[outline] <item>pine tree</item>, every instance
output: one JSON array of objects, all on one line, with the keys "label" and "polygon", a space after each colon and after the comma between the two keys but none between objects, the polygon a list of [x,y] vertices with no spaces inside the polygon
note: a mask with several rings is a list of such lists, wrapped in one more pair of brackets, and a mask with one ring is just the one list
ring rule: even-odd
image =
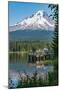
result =
[{"label": "pine tree", "polygon": [[[58,17],[58,5],[52,5],[52,4],[49,5],[50,8],[51,8],[52,11],[52,15],[51,15],[55,22],[54,37],[53,37],[53,41],[52,41],[52,48],[54,52],[54,57],[55,57],[54,70],[53,74],[50,74],[53,75],[53,78],[52,78],[53,80],[52,81],[54,81],[54,82],[52,82],[54,85],[58,85],[58,25],[60,24],[58,23],[58,18],[60,18]],[[50,83],[51,83],[51,82]]]},{"label": "pine tree", "polygon": [[49,16],[53,16],[52,17],[55,23],[54,36],[53,37],[52,48],[54,52],[54,57],[57,58],[58,56],[58,5],[49,4],[49,6],[47,7],[51,8],[52,14]]}]

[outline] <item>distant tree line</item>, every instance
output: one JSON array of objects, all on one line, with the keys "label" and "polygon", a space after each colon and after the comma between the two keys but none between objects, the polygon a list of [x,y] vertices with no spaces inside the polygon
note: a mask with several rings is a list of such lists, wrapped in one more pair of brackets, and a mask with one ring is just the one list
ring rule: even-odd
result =
[{"label": "distant tree line", "polygon": [[46,47],[49,48],[51,47],[49,42],[39,41],[10,41],[9,44],[9,51],[14,51],[12,52],[17,51],[28,51],[34,49],[32,48],[39,49],[39,48],[42,49]]}]

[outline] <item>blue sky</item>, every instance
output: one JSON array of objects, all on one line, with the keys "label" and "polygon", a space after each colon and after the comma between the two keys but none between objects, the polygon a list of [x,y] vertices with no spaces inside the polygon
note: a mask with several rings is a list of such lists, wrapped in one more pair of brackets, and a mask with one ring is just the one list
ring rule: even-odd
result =
[{"label": "blue sky", "polygon": [[13,25],[17,23],[18,22],[22,21],[24,18],[28,17],[34,13],[35,13],[39,10],[41,10],[45,11],[49,16],[51,12],[50,8],[48,8],[48,4],[36,3],[30,3],[24,2],[26,3],[22,2],[14,2],[10,1],[9,3],[8,1],[8,5],[9,19],[9,25]]}]

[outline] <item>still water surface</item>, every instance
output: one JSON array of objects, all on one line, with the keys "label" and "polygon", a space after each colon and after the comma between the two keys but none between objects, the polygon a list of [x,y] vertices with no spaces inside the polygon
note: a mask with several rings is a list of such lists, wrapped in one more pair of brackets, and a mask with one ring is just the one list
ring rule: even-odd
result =
[{"label": "still water surface", "polygon": [[18,55],[17,54],[15,55],[16,54],[13,54],[9,55],[9,78],[11,78],[13,82],[15,88],[17,86],[19,78],[19,73],[22,73],[26,72],[27,74],[31,76],[36,70],[38,73],[44,73],[44,76],[46,73],[46,76],[48,72],[53,72],[53,66],[52,65],[48,65],[41,67],[38,68],[38,66],[34,64],[30,64],[26,63],[28,62],[28,55],[26,54],[20,55],[22,54]]}]

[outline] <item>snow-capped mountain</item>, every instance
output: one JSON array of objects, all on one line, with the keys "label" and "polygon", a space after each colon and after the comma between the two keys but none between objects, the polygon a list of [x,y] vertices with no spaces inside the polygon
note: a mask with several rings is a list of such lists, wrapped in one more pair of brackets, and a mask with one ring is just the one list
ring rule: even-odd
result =
[{"label": "snow-capped mountain", "polygon": [[23,30],[38,30],[36,29],[44,30],[42,29],[47,30],[53,30],[54,28],[54,21],[50,18],[46,12],[42,11],[39,10],[39,11],[34,14],[33,13],[30,17],[26,18],[20,22],[16,24],[13,26],[9,26],[9,31]]}]

